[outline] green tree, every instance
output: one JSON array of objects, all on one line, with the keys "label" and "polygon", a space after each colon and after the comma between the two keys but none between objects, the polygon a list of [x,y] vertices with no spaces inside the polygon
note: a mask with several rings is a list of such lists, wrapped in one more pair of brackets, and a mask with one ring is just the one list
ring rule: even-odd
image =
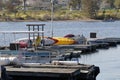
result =
[{"label": "green tree", "polygon": [[115,0],[114,4],[116,8],[120,8],[120,0]]}]

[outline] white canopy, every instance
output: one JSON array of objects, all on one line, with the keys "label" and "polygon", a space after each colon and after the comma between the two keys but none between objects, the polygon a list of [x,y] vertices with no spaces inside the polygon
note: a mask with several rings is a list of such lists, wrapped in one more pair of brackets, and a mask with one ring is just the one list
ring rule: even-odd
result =
[{"label": "white canopy", "polygon": [[36,33],[44,33],[44,31],[0,31],[0,33],[7,34],[23,34],[21,33],[25,34]]}]

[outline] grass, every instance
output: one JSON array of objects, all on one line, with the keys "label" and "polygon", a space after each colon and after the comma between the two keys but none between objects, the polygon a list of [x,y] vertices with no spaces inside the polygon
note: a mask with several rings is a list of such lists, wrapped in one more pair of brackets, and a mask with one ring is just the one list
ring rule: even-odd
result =
[{"label": "grass", "polygon": [[[25,12],[23,11],[19,11],[16,13],[4,11],[0,11],[0,17],[2,21],[7,19],[10,20],[38,20],[43,21],[50,20],[51,18],[51,12],[49,11],[44,10],[40,11],[36,10],[29,10]],[[84,12],[77,10],[70,11],[68,10],[57,10],[59,11],[55,11],[54,14],[54,20],[75,20],[88,19],[84,14]],[[97,15],[97,17],[101,19],[104,17],[109,15],[110,16],[116,17],[120,19],[120,11],[117,12],[117,11],[113,9],[114,10],[105,10],[105,13],[103,13],[103,10],[99,11]],[[101,16],[102,18],[100,18]]]}]

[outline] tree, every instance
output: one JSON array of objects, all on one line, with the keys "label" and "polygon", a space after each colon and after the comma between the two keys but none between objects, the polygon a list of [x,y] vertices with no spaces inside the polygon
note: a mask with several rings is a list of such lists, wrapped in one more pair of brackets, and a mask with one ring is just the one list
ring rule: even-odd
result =
[{"label": "tree", "polygon": [[91,18],[95,18],[96,16],[96,14],[99,8],[98,5],[98,0],[82,0],[82,10],[87,17]]},{"label": "tree", "polygon": [[24,11],[26,11],[26,1],[28,0],[23,0],[23,5],[24,3],[23,7],[24,5]]},{"label": "tree", "polygon": [[19,0],[10,0],[6,1],[6,5],[5,3],[6,7],[5,7],[8,12],[12,12],[15,13],[15,18],[16,16],[17,11],[18,12],[20,4],[23,3]]},{"label": "tree", "polygon": [[78,9],[79,10],[80,9],[81,1],[82,0],[70,0],[69,5],[70,8],[73,9]]},{"label": "tree", "polygon": [[114,8],[114,1],[116,0],[102,0],[102,6],[100,7],[105,8]]},{"label": "tree", "polygon": [[19,5],[21,4],[21,1],[19,0],[10,0],[6,2],[6,8],[8,11],[13,12],[17,10]]},{"label": "tree", "polygon": [[116,8],[120,8],[120,0],[115,0],[114,4]]},{"label": "tree", "polygon": [[3,0],[0,0],[0,10],[2,10],[4,6]]},{"label": "tree", "polygon": [[110,8],[114,8],[114,1],[116,0],[107,0],[107,4],[108,2],[110,4]]}]

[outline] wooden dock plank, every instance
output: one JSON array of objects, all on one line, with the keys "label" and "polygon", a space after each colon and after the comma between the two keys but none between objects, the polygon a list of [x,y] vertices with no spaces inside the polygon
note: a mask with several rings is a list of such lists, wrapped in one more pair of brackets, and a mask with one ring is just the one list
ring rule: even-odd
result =
[{"label": "wooden dock plank", "polygon": [[75,65],[71,64],[64,64],[66,65],[60,64],[59,66],[59,62],[58,60],[58,64],[53,64],[55,63],[49,64],[40,64],[42,65],[38,64],[35,65],[31,64],[24,64],[21,66],[26,67],[40,68],[68,68],[73,69],[71,68],[75,69],[73,68],[77,69],[75,68],[84,69],[91,69],[89,68],[94,67],[94,65],[90,65],[86,64],[88,65],[84,64],[73,64]]},{"label": "wooden dock plank", "polygon": [[15,71],[20,72],[40,72],[38,73],[42,72],[45,73],[43,72],[50,73],[72,73],[76,71],[77,70],[79,69],[75,69],[71,68],[73,69],[69,68],[71,69],[67,68],[51,68],[53,69],[49,68],[6,68],[7,71],[12,71],[17,72]]},{"label": "wooden dock plank", "polygon": [[[43,78],[41,79],[44,80],[47,78],[47,80],[51,79],[56,80],[56,79],[59,80],[57,79],[72,80],[70,79],[75,80],[73,79],[78,80],[86,80],[86,78],[89,78],[91,80],[95,80],[95,79],[99,72],[99,67],[93,66],[95,65],[79,64],[80,65],[76,64],[76,65],[71,64],[67,65],[69,64],[65,65],[61,64],[62,65],[45,64],[41,64],[31,65],[33,66],[26,64],[28,65],[22,65],[21,67],[19,66],[20,67],[10,66],[5,66],[6,70],[6,73],[15,80],[19,80],[23,79],[21,77],[25,78],[24,79],[24,80],[29,79],[29,80],[33,80],[34,77],[36,79],[34,80],[39,80],[39,78]],[[31,79],[28,78],[31,77]],[[90,77],[93,76],[95,77]]]},{"label": "wooden dock plank", "polygon": [[79,75],[80,73],[80,72],[79,68],[68,68],[64,67],[66,68],[60,67],[53,67],[55,68],[51,67],[53,68],[47,67],[43,66],[45,67],[41,66],[43,67],[35,68],[22,68],[24,67],[20,68],[10,67],[6,67],[7,74],[14,76],[18,76],[16,75],[20,76],[18,75],[25,76],[36,76],[41,77],[39,76],[44,77],[46,76],[47,77],[55,77],[66,76],[67,77],[72,75],[73,76]]}]

